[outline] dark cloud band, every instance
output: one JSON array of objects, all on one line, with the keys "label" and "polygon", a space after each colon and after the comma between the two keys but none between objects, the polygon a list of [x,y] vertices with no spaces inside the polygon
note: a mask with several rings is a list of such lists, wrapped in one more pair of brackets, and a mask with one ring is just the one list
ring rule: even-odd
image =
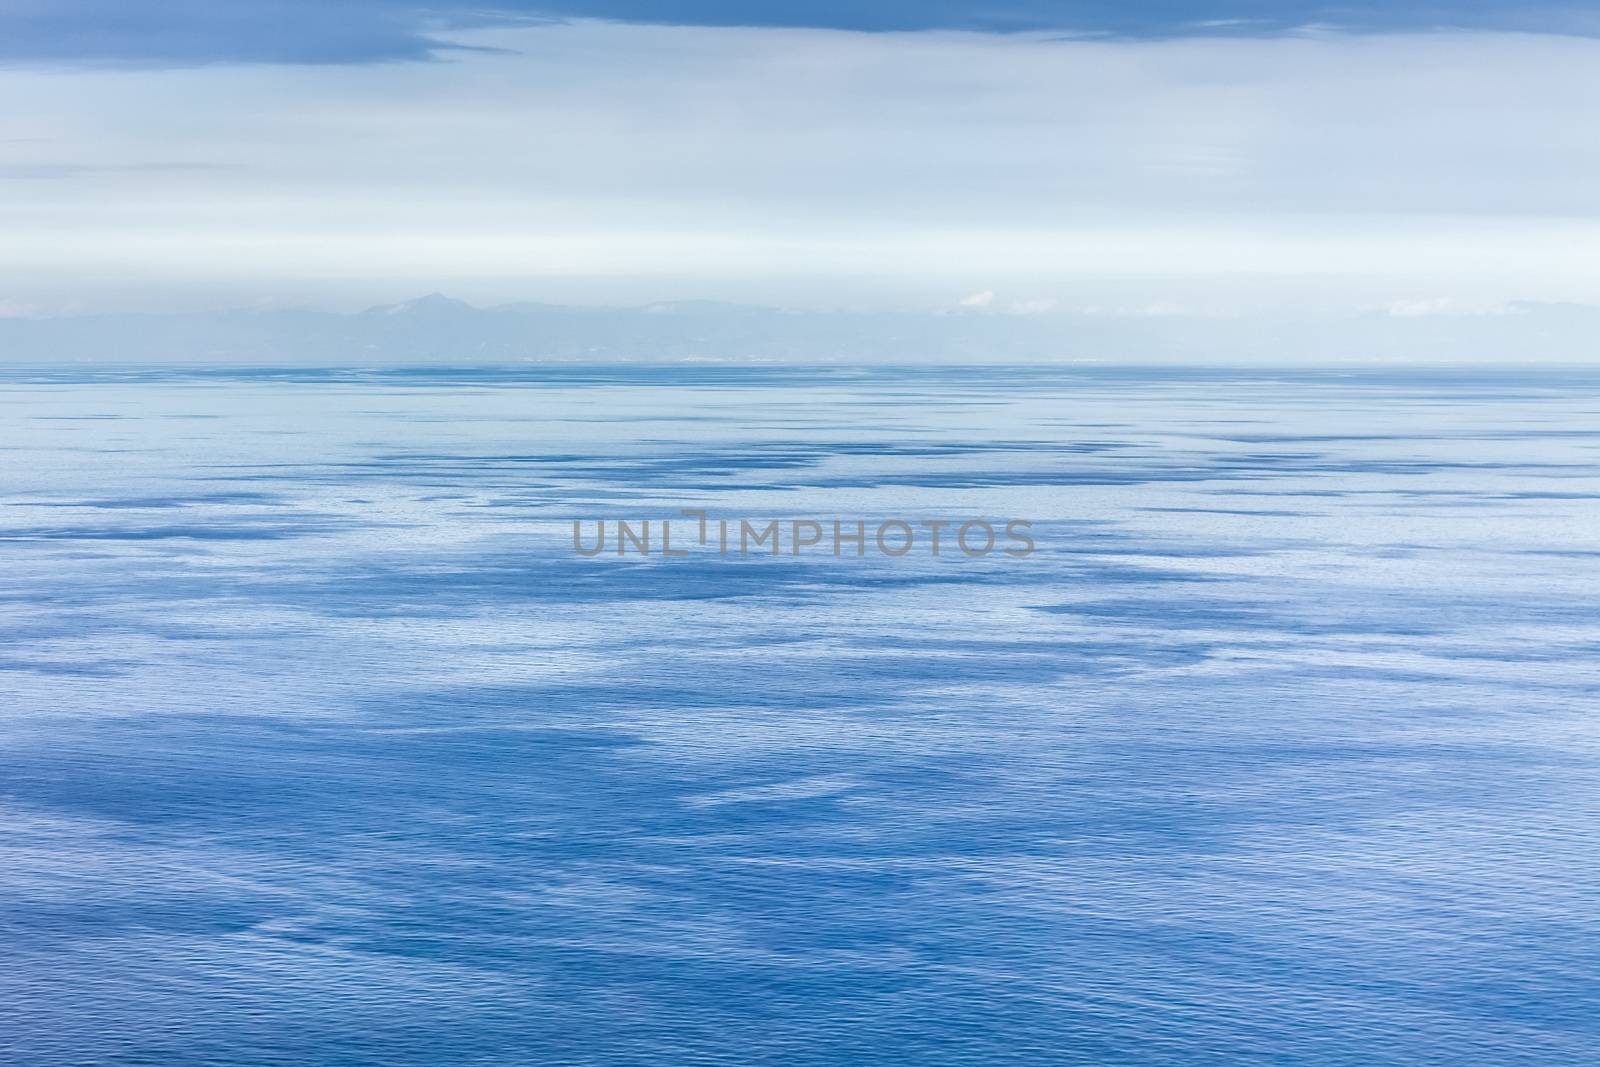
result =
[{"label": "dark cloud band", "polygon": [[471,0],[258,0],[13,0],[0,7],[0,63],[122,63],[168,65],[251,63],[349,64],[433,59],[453,48],[435,35],[453,29],[509,24],[535,19],[596,18],[679,25],[812,27],[872,31],[955,29],[994,32],[1045,30],[1123,37],[1281,34],[1313,25],[1353,32],[1412,31],[1447,28],[1517,30],[1600,36],[1600,15],[1591,4],[1531,5],[1514,0],[1439,0],[1433,3],[1335,3],[1322,0],[1154,0],[1132,5],[1121,0],[909,0],[866,4],[834,0],[505,0],[489,5]]}]

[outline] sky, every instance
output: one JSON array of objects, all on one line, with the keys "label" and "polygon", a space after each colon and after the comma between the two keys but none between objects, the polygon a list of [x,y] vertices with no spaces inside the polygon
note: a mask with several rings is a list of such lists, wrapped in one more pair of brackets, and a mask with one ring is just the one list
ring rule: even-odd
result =
[{"label": "sky", "polygon": [[1390,308],[1397,314],[1488,313],[1516,301],[1600,303],[1600,8],[1471,0],[1381,5],[1195,0],[1143,3],[576,3],[548,5],[285,0],[8,0],[0,6],[0,315],[298,305],[349,308],[440,290],[480,303],[528,299],[594,303],[700,298],[821,307],[1244,314],[1265,310]]}]

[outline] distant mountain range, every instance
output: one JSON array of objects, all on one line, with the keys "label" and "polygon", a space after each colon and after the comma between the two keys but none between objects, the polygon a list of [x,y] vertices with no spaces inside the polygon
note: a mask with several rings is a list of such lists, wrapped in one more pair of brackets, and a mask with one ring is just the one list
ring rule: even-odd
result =
[{"label": "distant mountain range", "polygon": [[966,308],[946,313],[799,312],[759,306],[692,301],[628,307],[591,307],[523,303],[481,308],[435,294],[352,314],[307,310],[257,310],[180,314],[108,314],[71,317],[0,319],[0,362],[19,364],[138,362],[332,366],[554,362],[671,362],[694,361],[965,363],[1087,360],[1240,364],[1395,361],[1600,362],[1600,306],[1520,302],[1488,314],[1451,314],[1422,309],[1352,315],[1241,317],[1075,313],[1017,314]]}]

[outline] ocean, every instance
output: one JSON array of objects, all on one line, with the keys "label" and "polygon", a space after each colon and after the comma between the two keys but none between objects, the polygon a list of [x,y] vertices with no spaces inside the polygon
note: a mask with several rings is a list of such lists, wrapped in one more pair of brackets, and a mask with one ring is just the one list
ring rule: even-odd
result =
[{"label": "ocean", "polygon": [[[1579,1064],[1600,1050],[1600,371],[1527,368],[1289,369],[528,367],[377,370],[6,369],[0,375],[0,1058],[19,1067],[333,1065]],[[684,509],[736,524],[817,520],[826,537],[815,551],[716,551]],[[579,555],[571,531],[666,519],[687,555]],[[994,552],[950,551],[950,533],[972,521],[1003,531]],[[905,523],[917,543],[891,556],[870,540],[883,522]],[[867,530],[865,550],[831,551],[833,520]],[[1034,552],[1004,553],[1005,522],[1027,522]],[[948,522],[944,553],[927,551],[928,522]]]}]

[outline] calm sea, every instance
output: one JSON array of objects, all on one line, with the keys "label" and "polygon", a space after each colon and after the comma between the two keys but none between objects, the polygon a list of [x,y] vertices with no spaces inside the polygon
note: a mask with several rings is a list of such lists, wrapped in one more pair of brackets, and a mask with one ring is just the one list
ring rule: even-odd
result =
[{"label": "calm sea", "polygon": [[[1600,1052],[1600,373],[1550,370],[1423,371],[841,370],[687,367],[354,372],[8,371],[0,379],[0,1061],[20,1067],[1047,1064],[1579,1064]],[[731,519],[1032,520],[1033,556],[879,555],[578,557],[571,520],[661,520],[689,507]]]}]

